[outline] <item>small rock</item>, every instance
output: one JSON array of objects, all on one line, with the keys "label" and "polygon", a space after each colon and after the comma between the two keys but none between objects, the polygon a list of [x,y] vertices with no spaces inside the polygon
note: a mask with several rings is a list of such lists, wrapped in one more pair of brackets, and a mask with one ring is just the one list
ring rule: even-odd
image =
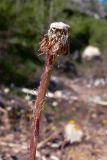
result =
[{"label": "small rock", "polygon": [[6,94],[10,92],[10,89],[8,88],[4,88],[4,93],[6,93]]},{"label": "small rock", "polygon": [[54,92],[54,97],[57,98],[61,98],[62,96],[62,92],[61,91],[58,91]]},{"label": "small rock", "polygon": [[56,107],[58,104],[58,102],[54,101],[52,104],[52,106]]},{"label": "small rock", "polygon": [[29,101],[31,97],[28,95],[26,95],[25,98],[25,100]]},{"label": "small rock", "polygon": [[103,78],[95,80],[94,85],[96,87],[101,85],[104,86],[105,84],[105,80]]},{"label": "small rock", "polygon": [[50,159],[53,160],[59,160],[59,158],[53,155],[51,155]]},{"label": "small rock", "polygon": [[76,125],[76,122],[72,120],[68,122],[68,125],[67,123],[64,129],[64,135],[66,140],[70,141],[71,144],[76,142],[80,142],[82,140],[83,136],[83,132],[81,128],[80,129],[80,125],[79,127],[77,123]]},{"label": "small rock", "polygon": [[55,95],[51,92],[48,92],[46,96],[50,98],[53,98],[54,96]]},{"label": "small rock", "polygon": [[99,49],[99,48],[92,46],[87,46],[84,50],[82,54],[82,59],[86,61],[90,61],[96,58],[97,59],[101,59],[101,53]]},{"label": "small rock", "polygon": [[51,147],[54,148],[59,148],[60,146],[60,144],[58,143],[51,143]]}]

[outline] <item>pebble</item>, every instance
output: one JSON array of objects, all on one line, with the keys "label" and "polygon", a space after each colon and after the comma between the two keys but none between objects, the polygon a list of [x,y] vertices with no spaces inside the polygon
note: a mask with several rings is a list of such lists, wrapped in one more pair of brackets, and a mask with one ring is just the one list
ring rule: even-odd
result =
[{"label": "pebble", "polygon": [[59,158],[54,155],[51,155],[50,159],[53,160],[61,160]]},{"label": "pebble", "polygon": [[52,106],[56,107],[58,104],[57,100],[56,102],[55,100],[52,104]]},{"label": "pebble", "polygon": [[100,85],[104,86],[106,82],[105,81],[102,77],[101,79],[99,79],[95,80],[94,85],[96,87],[100,86]]},{"label": "pebble", "polygon": [[4,94],[5,92],[6,94],[10,92],[10,89],[9,88],[5,88],[4,90]]},{"label": "pebble", "polygon": [[62,96],[62,92],[58,90],[59,91],[55,91],[54,93],[54,97],[57,98],[61,98]]},{"label": "pebble", "polygon": [[68,122],[69,123],[65,125],[64,132],[65,139],[68,141],[70,141],[71,145],[72,144],[76,142],[81,142],[81,141],[83,137],[83,132],[79,125],[77,124],[76,123],[74,120],[72,120]]}]

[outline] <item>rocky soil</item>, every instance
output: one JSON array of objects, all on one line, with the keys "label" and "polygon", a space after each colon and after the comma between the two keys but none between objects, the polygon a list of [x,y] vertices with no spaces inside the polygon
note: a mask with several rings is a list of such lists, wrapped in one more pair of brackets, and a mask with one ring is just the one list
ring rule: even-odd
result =
[{"label": "rocky soil", "polygon": [[[77,78],[72,80],[63,76],[61,77],[54,76],[52,79],[54,81],[54,85],[56,88],[53,92],[52,90],[48,92],[46,98],[46,102],[44,106],[40,131],[40,136],[37,153],[38,160],[91,160],[107,160],[107,97],[107,79],[99,78],[101,79],[83,78]],[[1,85],[0,96],[0,160],[26,160],[28,156],[28,150],[30,134],[31,123],[32,115],[32,111],[35,98],[36,91],[27,88],[27,93],[26,90],[22,88],[12,87],[8,88],[5,86]],[[67,124],[72,121],[83,131],[83,136],[80,142],[71,143],[68,141],[66,141],[66,137],[64,135],[64,129]]]}]

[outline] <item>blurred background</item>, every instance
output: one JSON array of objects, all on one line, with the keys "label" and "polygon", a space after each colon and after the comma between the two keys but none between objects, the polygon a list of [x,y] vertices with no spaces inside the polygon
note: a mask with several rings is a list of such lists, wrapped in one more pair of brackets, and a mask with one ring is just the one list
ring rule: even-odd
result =
[{"label": "blurred background", "polygon": [[0,160],[26,160],[28,144],[29,144],[30,130],[33,109],[41,74],[43,69],[44,59],[38,51],[39,49],[39,43],[42,37],[48,30],[50,23],[61,21],[70,25],[69,38],[69,45],[70,47],[68,55],[62,57],[58,57],[50,82],[46,97],[46,102],[44,106],[40,131],[40,137],[37,154],[38,160],[100,160],[107,160],[107,142],[107,68],[107,0],[27,0],[0,0]]}]

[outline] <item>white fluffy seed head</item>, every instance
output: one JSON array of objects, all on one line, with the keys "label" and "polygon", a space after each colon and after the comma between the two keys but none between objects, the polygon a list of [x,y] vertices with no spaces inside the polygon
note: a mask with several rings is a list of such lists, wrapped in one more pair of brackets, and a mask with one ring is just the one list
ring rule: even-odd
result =
[{"label": "white fluffy seed head", "polygon": [[70,26],[62,22],[53,22],[52,24],[51,22],[50,29],[55,28],[55,29],[68,30],[69,27],[70,29]]},{"label": "white fluffy seed head", "polygon": [[53,22],[55,23],[51,23],[50,26],[49,31],[48,29],[48,34],[49,40],[53,40],[53,39],[62,43],[63,45],[66,44],[68,37],[68,30],[70,27],[70,26],[62,22]]}]

